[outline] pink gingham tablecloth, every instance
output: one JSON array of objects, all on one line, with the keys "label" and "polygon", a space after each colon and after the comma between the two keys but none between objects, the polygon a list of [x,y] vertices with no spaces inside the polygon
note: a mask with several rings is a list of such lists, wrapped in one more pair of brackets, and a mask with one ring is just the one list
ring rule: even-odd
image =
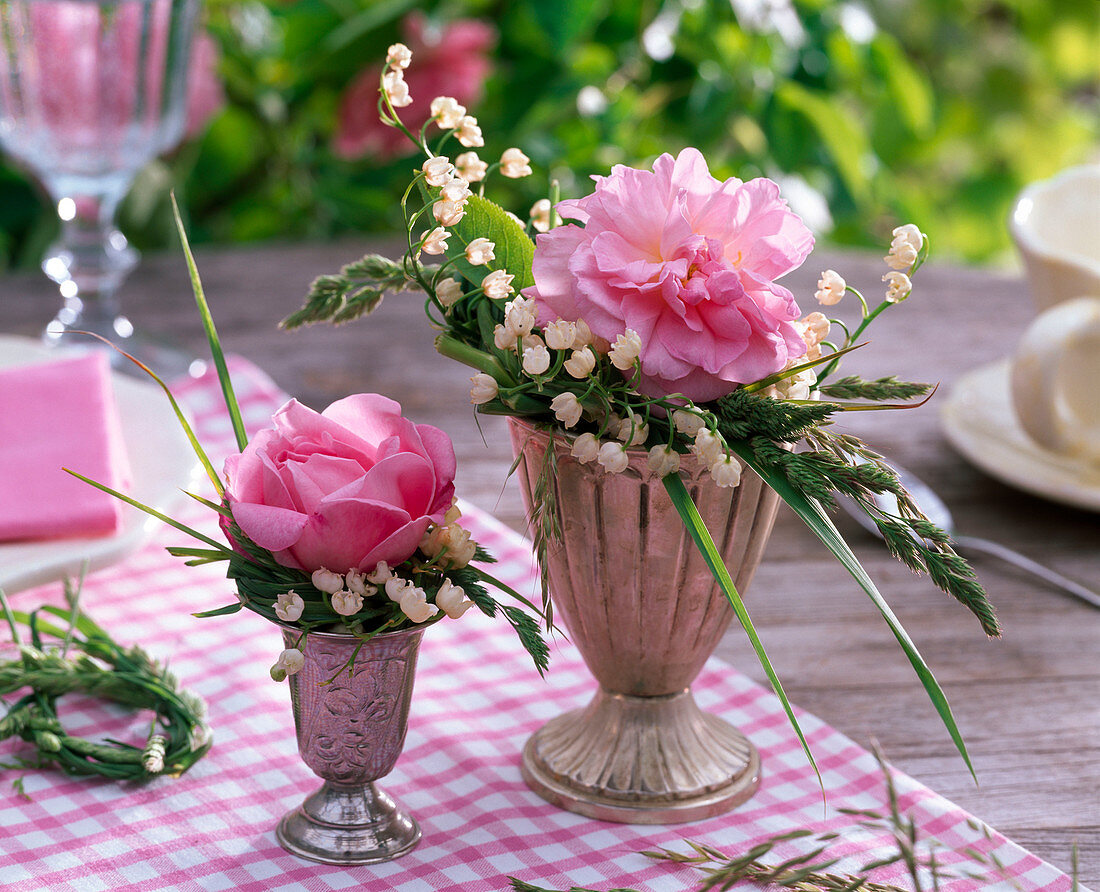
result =
[{"label": "pink gingham tablecloth", "polygon": [[[689,868],[651,861],[638,852],[695,838],[735,854],[774,834],[798,828],[842,831],[835,850],[848,856],[835,870],[851,870],[891,849],[883,834],[861,829],[836,808],[884,809],[884,784],[870,753],[808,713],[799,716],[829,792],[825,812],[817,782],[775,697],[720,661],[711,660],[693,688],[698,702],[745,730],[763,754],[763,783],[754,798],[731,814],[687,826],[635,826],[600,822],[559,810],[526,790],[518,763],[525,739],[547,719],[588,702],[595,685],[569,643],[557,642],[548,679],[541,681],[509,628],[473,612],[433,627],[423,642],[406,745],[396,768],[382,785],[417,816],[424,836],[417,850],[389,864],[344,868],[315,864],[288,856],[274,841],[275,822],[320,784],[298,757],[286,686],[271,682],[267,671],[282,647],[277,630],[251,613],[199,620],[189,614],[230,603],[233,592],[217,567],[187,568],[163,548],[186,540],[173,530],[161,527],[144,551],[87,579],[82,606],[123,643],[141,642],[208,702],[215,739],[212,751],[184,776],[139,785],[70,777],[51,771],[4,771],[0,797],[0,887],[13,892],[125,890],[505,890],[509,874],[550,889],[627,887],[655,891],[693,889],[697,875]],[[896,772],[902,808],[914,814],[923,832],[946,846],[942,861],[964,863],[949,852],[969,846],[998,857],[1009,880],[956,880],[943,885],[944,892],[984,889],[1070,890],[1070,879],[921,784]],[[535,592],[536,580],[529,543],[479,510],[466,507],[464,523],[500,560],[495,573],[522,592]],[[232,434],[213,376],[177,388],[216,464],[233,448]],[[143,739],[147,720],[70,696],[60,702],[71,733]],[[286,398],[262,372],[239,358],[231,364],[247,426],[255,431]],[[60,600],[60,585],[16,594],[17,609]],[[175,516],[212,533],[210,513],[193,503],[181,505]],[[907,884],[897,867],[878,871],[877,879]],[[8,761],[22,744],[10,740],[0,748],[0,761]],[[799,852],[790,845],[773,853],[776,860]],[[10,786],[21,775],[26,797]]]}]

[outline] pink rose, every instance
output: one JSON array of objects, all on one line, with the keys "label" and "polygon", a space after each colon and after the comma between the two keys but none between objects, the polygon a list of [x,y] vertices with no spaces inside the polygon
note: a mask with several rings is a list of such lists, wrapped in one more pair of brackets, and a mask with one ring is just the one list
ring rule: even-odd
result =
[{"label": "pink rose", "polygon": [[242,453],[225,461],[226,495],[234,519],[247,538],[272,552],[279,564],[311,572],[322,567],[337,573],[373,569],[380,560],[394,567],[414,553],[430,522],[440,523],[454,498],[455,454],[447,434],[430,425],[417,425],[402,416],[400,404],[376,394],[358,394],[335,402],[319,414],[292,399],[273,416],[273,426],[258,433]]},{"label": "pink rose", "polygon": [[[430,25],[422,12],[406,16],[403,25],[407,43],[413,54],[412,62],[404,74],[413,102],[400,110],[401,118],[415,134],[429,117],[431,99],[441,95],[450,96],[476,116],[473,106],[481,99],[485,80],[491,68],[488,52],[495,41],[496,33],[490,25],[476,20],[457,20],[441,28]],[[336,153],[346,158],[355,158],[371,155],[378,160],[413,152],[413,146],[401,132],[380,122],[377,109],[379,74],[377,67],[370,67],[355,77],[341,99],[334,148]]]},{"label": "pink rose", "polygon": [[719,181],[710,175],[702,154],[688,147],[675,159],[666,153],[655,161],[652,172],[615,165],[609,177],[596,177],[596,190],[587,197],[558,204],[559,213],[584,225],[565,225],[538,236],[533,265],[535,285],[524,292],[538,302],[540,325],[557,319],[584,320],[595,335],[612,342],[629,328],[641,335],[641,392],[656,397],[680,392],[697,402],[707,402],[775,372],[806,352],[804,342],[792,324],[800,312],[790,292],[773,281],[801,264],[813,247],[813,236],[779,196],[778,185],[767,179]]}]

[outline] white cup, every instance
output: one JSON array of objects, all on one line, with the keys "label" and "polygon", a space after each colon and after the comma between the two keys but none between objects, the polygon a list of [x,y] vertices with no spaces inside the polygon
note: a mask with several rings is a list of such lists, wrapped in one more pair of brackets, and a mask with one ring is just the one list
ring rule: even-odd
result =
[{"label": "white cup", "polygon": [[1023,259],[1033,298],[1040,311],[1078,295],[1089,294],[1100,295],[1100,163],[1070,168],[1047,180],[1031,184],[1020,194],[1009,219],[1009,229]]},{"label": "white cup", "polygon": [[1039,315],[1023,335],[1012,361],[1011,390],[1015,414],[1026,432],[1038,445],[1072,460],[1100,466],[1100,297],[1078,297],[1058,304]]}]

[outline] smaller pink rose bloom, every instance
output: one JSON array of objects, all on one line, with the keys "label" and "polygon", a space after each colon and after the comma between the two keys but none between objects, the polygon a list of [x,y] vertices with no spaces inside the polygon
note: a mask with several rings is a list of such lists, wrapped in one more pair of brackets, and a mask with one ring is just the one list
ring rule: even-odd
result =
[{"label": "smaller pink rose bloom", "polygon": [[272,426],[257,434],[242,453],[230,456],[225,465],[226,495],[234,520],[249,539],[271,552],[279,564],[311,572],[323,567],[338,574],[373,571],[380,562],[395,567],[415,552],[430,523],[441,524],[454,499],[455,454],[447,434],[430,425],[416,424],[402,416],[400,404],[376,394],[359,394],[339,400],[319,414],[292,399],[274,414]]},{"label": "smaller pink rose bloom", "polygon": [[[496,31],[488,24],[479,20],[459,19],[440,27],[431,24],[421,12],[409,14],[403,21],[403,28],[412,57],[411,65],[402,72],[413,102],[401,110],[401,118],[413,132],[417,132],[431,114],[431,103],[436,97],[445,96],[470,109],[481,99],[485,81],[492,67],[488,52],[496,41]],[[380,123],[377,106],[379,77],[378,68],[372,65],[354,78],[341,98],[333,147],[337,155],[351,159],[369,155],[382,160],[413,152],[414,147],[400,131]]]},{"label": "smaller pink rose bloom", "polygon": [[558,319],[585,321],[595,336],[613,343],[630,329],[640,338],[641,392],[652,397],[680,393],[697,402],[707,402],[782,369],[788,361],[804,355],[806,347],[794,323],[801,314],[790,292],[774,280],[799,266],[813,248],[813,236],[779,196],[778,185],[767,179],[719,181],[710,174],[702,154],[688,147],[676,158],[663,154],[648,172],[617,165],[608,177],[595,177],[596,190],[586,198],[558,203],[559,215],[584,225],[568,224],[538,235],[533,264],[534,286],[523,291],[538,303],[540,326]]}]

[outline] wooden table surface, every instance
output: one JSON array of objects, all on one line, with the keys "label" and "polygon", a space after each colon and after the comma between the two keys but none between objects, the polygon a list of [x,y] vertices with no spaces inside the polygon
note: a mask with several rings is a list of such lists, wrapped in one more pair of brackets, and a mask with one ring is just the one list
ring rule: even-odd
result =
[{"label": "wooden table surface", "polygon": [[[842,515],[838,525],[913,637],[947,693],[973,757],[981,786],[975,786],[905,658],[869,600],[792,513],[783,507],[764,560],[748,597],[749,609],[792,700],[864,745],[876,737],[893,763],[1067,872],[1077,843],[1082,883],[1100,885],[1100,612],[991,559],[975,557],[975,565],[999,612],[1006,633],[1000,641],[987,641],[968,612],[890,558],[880,544]],[[512,457],[503,419],[483,416],[478,427],[468,401],[468,370],[437,355],[417,295],[389,297],[372,318],[336,329],[326,326],[293,333],[280,332],[275,323],[299,305],[311,278],[360,255],[368,244],[348,241],[336,244],[199,250],[198,261],[224,346],[260,364],[286,390],[317,409],[350,392],[377,391],[398,399],[414,419],[439,425],[454,438],[459,460],[458,493],[520,530],[524,523],[516,482],[504,480]],[[1033,313],[1024,282],[1004,274],[932,264],[921,271],[911,300],[882,316],[871,330],[872,343],[846,362],[846,370],[941,382],[941,396],[914,412],[850,414],[847,426],[933,485],[950,505],[961,531],[1002,542],[1100,590],[1100,515],[1064,507],[1011,489],[970,466],[949,446],[940,430],[938,405],[962,372],[1010,353]],[[124,308],[139,330],[167,335],[205,357],[205,346],[180,255],[148,257],[122,290]],[[36,335],[57,308],[57,291],[42,275],[0,277],[0,332]],[[879,256],[819,253],[786,281],[809,312],[817,273],[830,265],[867,294],[879,294],[884,267]],[[762,683],[764,677],[743,635],[734,627],[719,654]]]}]

